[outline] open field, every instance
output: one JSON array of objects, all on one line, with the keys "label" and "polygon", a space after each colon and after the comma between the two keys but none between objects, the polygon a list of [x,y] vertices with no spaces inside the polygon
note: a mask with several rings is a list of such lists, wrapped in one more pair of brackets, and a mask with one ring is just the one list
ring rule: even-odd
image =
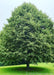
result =
[{"label": "open field", "polygon": [[0,67],[0,75],[54,75],[54,63],[38,63],[38,65],[34,64],[30,64],[30,69],[28,70],[26,69],[26,65],[18,65],[10,66],[6,66]]}]

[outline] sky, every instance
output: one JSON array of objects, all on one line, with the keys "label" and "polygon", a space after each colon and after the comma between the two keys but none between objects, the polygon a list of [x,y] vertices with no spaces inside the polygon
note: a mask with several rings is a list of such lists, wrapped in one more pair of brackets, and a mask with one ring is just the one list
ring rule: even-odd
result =
[{"label": "sky", "polygon": [[0,0],[0,32],[4,26],[4,24],[7,24],[7,20],[6,19],[10,17],[11,17],[12,10],[13,12],[15,7],[16,8],[21,5],[25,2],[34,4],[36,7],[44,13],[46,13],[52,20],[53,22],[54,20],[54,0]]}]

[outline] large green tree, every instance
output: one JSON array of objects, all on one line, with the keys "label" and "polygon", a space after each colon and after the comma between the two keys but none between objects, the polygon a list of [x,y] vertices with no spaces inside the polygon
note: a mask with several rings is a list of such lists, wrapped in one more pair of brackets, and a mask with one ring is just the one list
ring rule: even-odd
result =
[{"label": "large green tree", "polygon": [[53,53],[52,48],[53,50],[53,44],[52,37],[54,32],[53,31],[53,23],[46,14],[43,14],[42,11],[40,11],[33,5],[29,3],[23,3],[22,5],[16,8],[15,9],[12,13],[12,15],[8,20],[7,18],[8,24],[7,23],[3,29],[4,30],[0,32],[0,42],[1,40],[0,44],[1,48],[0,49],[0,61],[4,63],[5,65],[9,64],[7,65],[16,64],[27,64],[27,66],[28,68],[30,63],[45,62],[51,62],[53,59]]}]

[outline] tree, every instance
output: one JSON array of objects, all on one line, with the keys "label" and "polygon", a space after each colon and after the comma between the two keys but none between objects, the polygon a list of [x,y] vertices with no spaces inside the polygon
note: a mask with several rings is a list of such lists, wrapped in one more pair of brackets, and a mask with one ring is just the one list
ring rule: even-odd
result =
[{"label": "tree", "polygon": [[0,61],[4,63],[5,65],[18,64],[27,64],[27,68],[28,68],[30,63],[45,62],[51,62],[53,60],[53,56],[52,53],[53,55],[51,48],[52,50],[51,46],[52,48],[50,40],[48,38],[52,37],[50,36],[54,34],[52,33],[53,27],[53,23],[49,17],[45,14],[43,14],[41,10],[40,12],[35,6],[30,3],[25,3],[20,6],[16,8],[15,9],[12,13],[12,15],[8,20],[7,18],[8,24],[7,23],[3,29],[0,34],[1,38],[0,38],[2,42],[1,42],[0,46],[3,48],[0,48],[0,57],[1,55]]}]

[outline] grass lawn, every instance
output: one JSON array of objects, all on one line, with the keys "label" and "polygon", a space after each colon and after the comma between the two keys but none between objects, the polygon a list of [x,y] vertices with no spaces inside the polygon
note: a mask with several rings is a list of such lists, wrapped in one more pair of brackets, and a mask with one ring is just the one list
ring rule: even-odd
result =
[{"label": "grass lawn", "polygon": [[38,63],[38,65],[32,64],[30,64],[30,69],[28,70],[26,69],[26,65],[18,65],[10,66],[6,66],[0,67],[0,75],[54,75],[54,63]]}]

